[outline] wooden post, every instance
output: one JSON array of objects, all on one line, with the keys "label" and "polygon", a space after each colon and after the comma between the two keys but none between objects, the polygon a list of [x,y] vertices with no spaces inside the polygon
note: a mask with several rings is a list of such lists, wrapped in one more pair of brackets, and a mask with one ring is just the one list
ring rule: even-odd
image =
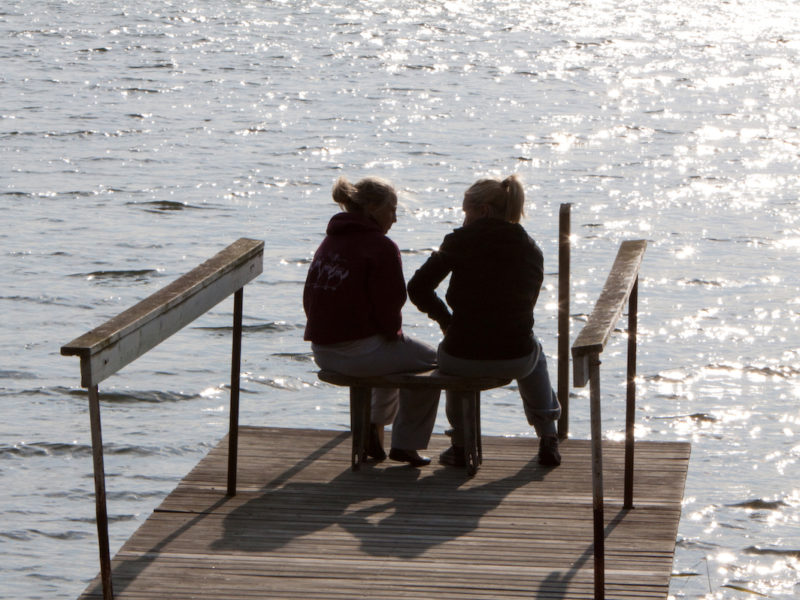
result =
[{"label": "wooden post", "polygon": [[636,391],[635,387],[637,342],[638,312],[638,275],[630,292],[628,307],[628,330],[626,408],[625,466],[624,487],[624,509],[633,509],[634,444],[635,403]]},{"label": "wooden post", "polygon": [[571,276],[570,257],[570,245],[571,225],[570,218],[571,204],[565,203],[560,206],[559,230],[558,323],[558,351],[557,394],[561,409],[561,413],[558,423],[558,435],[560,439],[567,439],[569,432],[569,370],[570,280]]},{"label": "wooden post", "polygon": [[233,497],[236,493],[238,450],[238,436],[240,389],[241,352],[242,344],[243,296],[243,287],[234,293],[234,308],[232,342],[230,400],[230,417],[228,443],[228,468],[227,495]]},{"label": "wooden post", "polygon": [[350,408],[352,441],[351,462],[351,469],[355,471],[359,470],[361,465],[366,459],[366,450],[371,422],[371,387],[350,386]]},{"label": "wooden post", "polygon": [[475,426],[476,430],[477,452],[478,465],[482,465],[482,441],[481,418],[481,413],[480,408],[481,404],[480,399],[480,390],[475,390]]},{"label": "wooden post", "polygon": [[475,391],[471,391],[464,394],[464,399],[462,403],[462,422],[464,441],[464,448],[466,468],[467,475],[472,476],[477,472],[477,468],[480,463],[477,438],[477,426],[476,422],[477,414],[477,408],[479,401],[479,392]]},{"label": "wooden post", "polygon": [[593,509],[594,527],[594,578],[595,600],[604,600],[604,582],[605,578],[604,567],[604,517],[602,443],[601,410],[600,399],[600,363],[599,354],[592,354],[589,359],[590,383],[590,404],[592,472]]},{"label": "wooden post", "polygon": [[103,450],[98,385],[88,387],[91,435],[94,473],[96,512],[96,522],[98,534],[99,554],[103,595],[104,600],[113,600],[113,589],[110,554],[104,468]]}]

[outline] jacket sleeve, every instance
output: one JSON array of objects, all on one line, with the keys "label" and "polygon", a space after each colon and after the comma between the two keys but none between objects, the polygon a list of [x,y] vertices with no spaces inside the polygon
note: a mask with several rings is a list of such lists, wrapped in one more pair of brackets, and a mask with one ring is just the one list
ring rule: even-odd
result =
[{"label": "jacket sleeve", "polygon": [[529,237],[531,250],[530,254],[531,256],[531,277],[532,279],[531,286],[532,309],[536,304],[540,293],[544,278],[543,257],[542,251],[533,239]]},{"label": "jacket sleeve", "polygon": [[418,309],[437,322],[444,333],[450,324],[452,316],[447,306],[436,293],[436,289],[451,270],[441,252],[433,252],[424,264],[418,269],[409,282],[408,287],[409,298]]},{"label": "jacket sleeve", "polygon": [[372,257],[371,272],[367,279],[369,305],[379,333],[391,341],[397,339],[401,332],[402,324],[401,310],[407,297],[400,253],[398,248],[390,239],[385,238],[386,242],[375,248],[375,252]]}]

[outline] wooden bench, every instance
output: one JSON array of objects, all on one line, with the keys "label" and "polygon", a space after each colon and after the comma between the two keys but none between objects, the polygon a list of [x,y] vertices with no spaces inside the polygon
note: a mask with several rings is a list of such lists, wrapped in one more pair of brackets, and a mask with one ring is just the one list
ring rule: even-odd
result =
[{"label": "wooden bench", "polygon": [[354,471],[359,469],[361,465],[366,459],[366,449],[370,423],[371,388],[433,389],[466,392],[472,393],[465,396],[463,411],[464,450],[467,472],[470,476],[475,474],[482,458],[480,423],[480,392],[506,385],[512,380],[487,377],[461,377],[442,373],[437,369],[423,372],[390,374],[384,376],[362,377],[350,376],[331,371],[322,370],[317,373],[320,380],[331,384],[350,388],[350,409],[352,440],[351,466]]}]

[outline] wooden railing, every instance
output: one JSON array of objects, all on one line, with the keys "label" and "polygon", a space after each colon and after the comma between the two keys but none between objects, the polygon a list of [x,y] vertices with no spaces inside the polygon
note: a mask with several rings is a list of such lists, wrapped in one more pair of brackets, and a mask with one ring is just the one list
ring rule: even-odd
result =
[{"label": "wooden railing", "polygon": [[604,537],[601,409],[600,404],[600,357],[626,305],[628,309],[628,329],[625,452],[624,509],[633,509],[633,468],[636,356],[638,296],[638,275],[646,245],[643,239],[622,242],[614,263],[593,311],[572,347],[574,386],[581,387],[590,384],[590,405],[592,460],[592,477],[594,532],[594,576],[595,600],[604,599]]},{"label": "wooden railing", "polygon": [[95,489],[96,511],[103,596],[105,600],[113,598],[103,455],[98,384],[160,343],[229,296],[234,293],[234,316],[231,373],[228,473],[228,495],[235,495],[238,434],[239,385],[241,350],[243,287],[262,272],[264,241],[241,238],[213,257],[139,303],[62,347],[61,355],[76,355],[80,357],[81,386],[88,389]]}]

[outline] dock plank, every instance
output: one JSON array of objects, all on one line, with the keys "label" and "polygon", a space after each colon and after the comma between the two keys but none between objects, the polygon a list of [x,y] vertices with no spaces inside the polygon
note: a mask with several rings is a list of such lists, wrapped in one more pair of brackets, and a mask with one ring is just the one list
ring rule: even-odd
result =
[{"label": "dock plank", "polygon": [[[571,439],[562,444],[562,466],[552,470],[535,462],[536,439],[483,437],[484,462],[474,478],[466,478],[463,470],[432,465],[418,470],[394,462],[368,463],[355,473],[349,467],[350,440],[348,432],[246,427],[239,431],[238,494],[226,497],[227,440],[222,440],[181,482],[123,546],[112,561],[116,599],[147,600],[152,598],[207,599],[303,598],[307,600],[436,598],[441,600],[542,598],[584,600],[593,598],[592,509],[589,441]],[[637,442],[633,511],[622,510],[624,444],[604,441],[606,525],[606,594],[607,598],[666,599],[689,457],[689,444],[676,442]],[[89,585],[79,600],[95,600],[102,597],[99,577]],[[434,455],[445,448],[449,438],[434,435],[429,452]]]}]

